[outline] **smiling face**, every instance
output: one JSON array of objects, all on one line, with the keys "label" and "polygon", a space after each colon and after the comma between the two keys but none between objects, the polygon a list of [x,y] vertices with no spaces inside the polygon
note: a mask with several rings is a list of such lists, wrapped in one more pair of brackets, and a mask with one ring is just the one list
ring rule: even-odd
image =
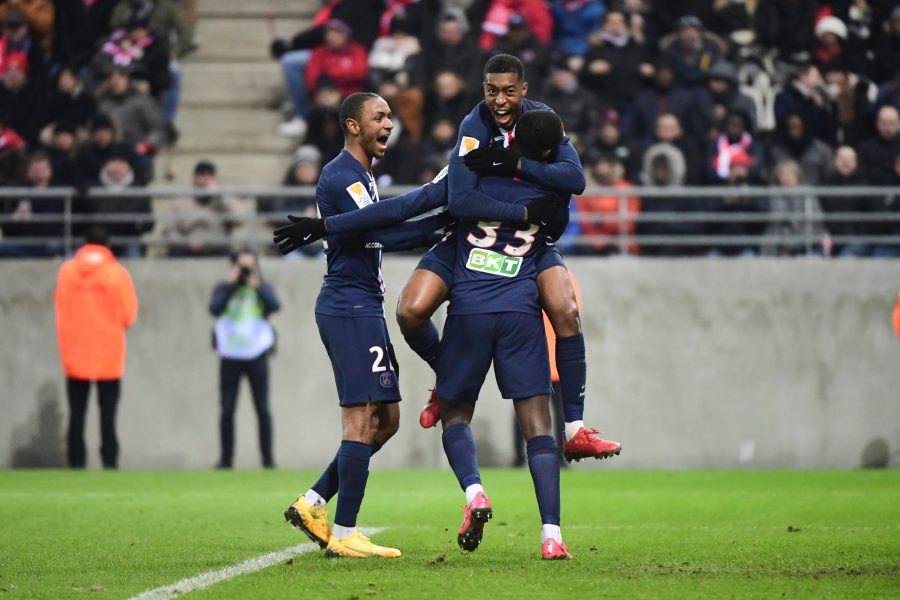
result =
[{"label": "smiling face", "polygon": [[483,84],[485,102],[496,125],[504,129],[510,129],[514,126],[520,115],[522,100],[526,96],[528,88],[527,82],[520,80],[516,73],[488,73]]},{"label": "smiling face", "polygon": [[392,113],[386,101],[380,97],[374,97],[369,99],[362,105],[358,119],[347,119],[346,126],[351,135],[356,136],[358,144],[368,157],[380,159],[384,156],[393,127],[391,119]]}]

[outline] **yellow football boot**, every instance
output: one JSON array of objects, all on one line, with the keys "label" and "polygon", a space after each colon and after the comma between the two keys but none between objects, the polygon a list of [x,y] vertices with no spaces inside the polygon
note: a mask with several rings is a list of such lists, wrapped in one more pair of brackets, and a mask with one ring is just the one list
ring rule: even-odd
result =
[{"label": "yellow football boot", "polygon": [[357,530],[351,535],[340,540],[333,537],[330,538],[327,545],[326,555],[330,558],[342,557],[365,558],[371,557],[394,558],[401,556],[400,550],[393,548],[379,546],[371,542],[372,541]]},{"label": "yellow football boot", "polygon": [[284,517],[292,526],[306,534],[310,539],[324,549],[328,546],[332,528],[328,522],[327,512],[325,506],[319,507],[311,505],[306,501],[305,496],[302,495],[284,511]]}]

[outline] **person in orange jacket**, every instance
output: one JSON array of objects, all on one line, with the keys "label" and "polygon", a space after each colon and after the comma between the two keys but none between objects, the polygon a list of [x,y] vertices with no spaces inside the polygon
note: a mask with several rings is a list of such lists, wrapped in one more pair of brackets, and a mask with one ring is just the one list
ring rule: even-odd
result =
[{"label": "person in orange jacket", "polygon": [[71,468],[84,468],[86,464],[84,436],[85,415],[91,382],[97,382],[101,421],[101,455],[104,468],[116,468],[119,447],[115,431],[115,418],[120,392],[120,382],[124,373],[126,345],[125,332],[137,319],[138,301],[130,274],[116,259],[108,246],[108,233],[101,227],[92,227],[87,233],[87,243],[60,267],[55,294],[56,324],[61,359],[65,376],[70,413],[68,436],[68,461]]}]

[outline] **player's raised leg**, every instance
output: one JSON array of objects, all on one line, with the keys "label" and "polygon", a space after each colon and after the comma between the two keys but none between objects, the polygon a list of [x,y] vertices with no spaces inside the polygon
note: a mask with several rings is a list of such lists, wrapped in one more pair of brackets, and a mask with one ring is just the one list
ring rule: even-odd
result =
[{"label": "player's raised leg", "polygon": [[[586,387],[586,370],[585,347],[576,295],[567,269],[561,264],[540,270],[537,280],[541,306],[547,314],[556,335],[556,364],[560,380],[565,418],[565,440],[563,450],[567,460],[578,460],[589,457],[604,458],[621,453],[621,443],[600,438],[597,429],[585,427],[583,419]],[[556,249],[547,249],[546,254],[548,259],[560,257]]]}]

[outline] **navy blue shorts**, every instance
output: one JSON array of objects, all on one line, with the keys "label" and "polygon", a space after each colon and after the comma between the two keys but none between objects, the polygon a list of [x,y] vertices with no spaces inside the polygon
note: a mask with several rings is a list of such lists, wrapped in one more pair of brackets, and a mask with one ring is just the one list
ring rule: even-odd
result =
[{"label": "navy blue shorts", "polygon": [[[453,273],[456,256],[456,240],[454,236],[455,231],[450,231],[441,241],[436,244],[420,259],[417,268],[428,270],[438,275],[450,289],[453,283]],[[557,266],[565,267],[564,260],[555,244],[548,242],[538,250],[539,254],[536,258],[535,266],[538,275],[547,269]]]},{"label": "navy blue shorts", "polygon": [[499,390],[504,398],[517,399],[550,393],[551,388],[548,349],[542,316],[516,312],[471,315],[449,315],[444,325],[437,379],[437,395],[449,401],[476,401],[492,361]]},{"label": "navy blue shorts", "polygon": [[384,317],[338,317],[316,314],[316,321],[322,341],[332,364],[340,406],[364,405],[368,403],[395,402],[401,400],[396,364]]}]

